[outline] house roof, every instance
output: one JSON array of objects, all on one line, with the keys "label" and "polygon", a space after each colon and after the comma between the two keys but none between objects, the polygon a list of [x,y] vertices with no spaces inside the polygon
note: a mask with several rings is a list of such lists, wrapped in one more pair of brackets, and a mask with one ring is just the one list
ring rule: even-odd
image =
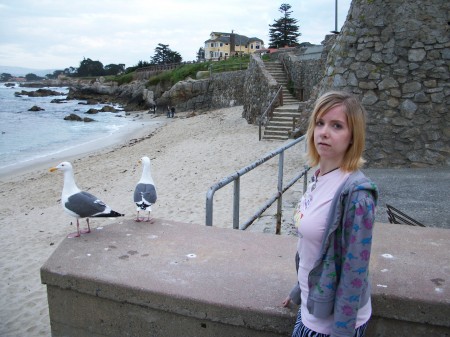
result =
[{"label": "house roof", "polygon": [[[213,34],[217,36],[217,38],[213,39],[209,39],[205,41],[205,43],[212,42],[217,42],[230,43],[230,37],[231,33],[215,32],[210,33]],[[263,40],[260,39],[256,37],[252,37],[250,38],[246,36],[237,34],[234,34],[236,43],[238,43],[242,45],[258,41],[264,44]]]}]

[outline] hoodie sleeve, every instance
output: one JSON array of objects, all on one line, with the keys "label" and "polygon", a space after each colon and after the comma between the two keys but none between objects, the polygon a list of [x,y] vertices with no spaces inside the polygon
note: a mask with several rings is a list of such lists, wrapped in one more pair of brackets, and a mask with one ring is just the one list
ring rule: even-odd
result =
[{"label": "hoodie sleeve", "polygon": [[372,231],[375,219],[375,210],[377,198],[377,190],[375,185],[369,181],[356,186],[350,193],[346,201],[345,210],[342,219],[341,245],[342,257],[339,283],[337,284],[336,295],[334,310],[334,324],[331,336],[335,337],[346,336],[353,336],[355,328],[358,308],[364,303],[360,303],[363,297],[363,291],[370,291],[368,276],[370,255],[372,240]]}]

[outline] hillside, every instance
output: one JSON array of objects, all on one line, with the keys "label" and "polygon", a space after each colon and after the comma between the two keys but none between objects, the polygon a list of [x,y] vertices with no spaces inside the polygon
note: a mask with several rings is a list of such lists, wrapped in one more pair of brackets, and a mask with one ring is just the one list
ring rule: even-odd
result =
[{"label": "hillside", "polygon": [[30,73],[32,73],[38,76],[42,77],[48,74],[52,74],[55,70],[56,69],[34,69],[30,68],[22,67],[4,66],[0,65],[0,74],[3,73],[8,73],[12,75],[17,77],[20,76],[24,76]]}]

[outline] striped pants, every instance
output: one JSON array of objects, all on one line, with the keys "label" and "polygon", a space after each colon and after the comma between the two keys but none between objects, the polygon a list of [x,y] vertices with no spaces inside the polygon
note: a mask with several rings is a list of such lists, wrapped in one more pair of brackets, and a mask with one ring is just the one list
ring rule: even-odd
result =
[{"label": "striped pants", "polygon": [[[308,328],[303,324],[301,316],[301,310],[299,309],[297,318],[292,336],[293,337],[329,337],[329,335],[324,334],[316,332]],[[368,322],[366,322],[366,323],[357,328],[353,337],[363,337],[368,324]]]}]

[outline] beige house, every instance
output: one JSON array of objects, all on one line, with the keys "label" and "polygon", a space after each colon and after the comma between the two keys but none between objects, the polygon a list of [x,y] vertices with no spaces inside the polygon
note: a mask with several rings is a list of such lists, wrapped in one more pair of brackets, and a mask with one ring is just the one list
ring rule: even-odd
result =
[{"label": "beige house", "polygon": [[248,38],[247,36],[236,34],[232,32],[230,33],[216,32],[212,32],[209,39],[205,41],[205,58],[207,61],[214,60],[225,59],[231,56],[254,53],[256,51],[264,49],[264,41],[256,37]]}]

